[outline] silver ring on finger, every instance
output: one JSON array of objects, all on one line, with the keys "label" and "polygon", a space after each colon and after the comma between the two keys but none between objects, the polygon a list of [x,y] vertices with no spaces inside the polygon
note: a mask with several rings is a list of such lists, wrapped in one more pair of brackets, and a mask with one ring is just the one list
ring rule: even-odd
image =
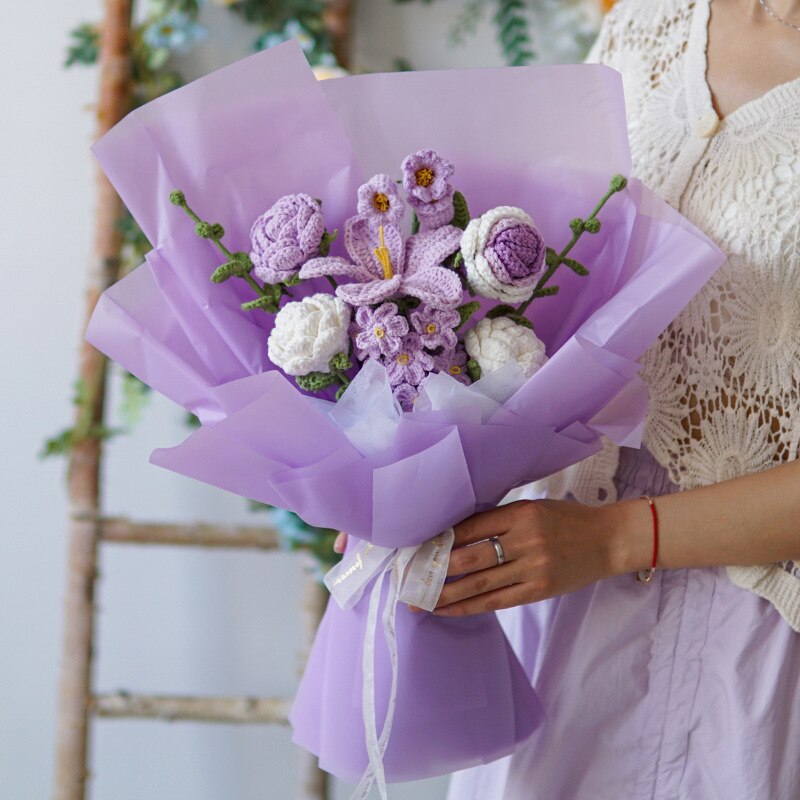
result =
[{"label": "silver ring on finger", "polygon": [[498,566],[504,564],[506,560],[505,553],[502,544],[501,544],[499,536],[495,536],[488,539],[493,545],[496,553]]}]

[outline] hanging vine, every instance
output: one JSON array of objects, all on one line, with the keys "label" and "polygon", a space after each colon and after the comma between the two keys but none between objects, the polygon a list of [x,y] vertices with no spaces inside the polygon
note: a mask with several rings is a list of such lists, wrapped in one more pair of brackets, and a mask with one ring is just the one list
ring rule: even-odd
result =
[{"label": "hanging vine", "polygon": [[[556,49],[573,59],[581,58],[587,51],[597,32],[600,12],[609,9],[614,0],[466,0],[450,28],[449,39],[455,45],[462,45],[475,34],[490,10],[498,41],[506,63],[511,66],[526,65],[538,60],[534,31],[539,34],[540,41],[546,39],[551,45],[555,39]],[[430,6],[436,0],[393,0],[399,4],[419,3]]]}]

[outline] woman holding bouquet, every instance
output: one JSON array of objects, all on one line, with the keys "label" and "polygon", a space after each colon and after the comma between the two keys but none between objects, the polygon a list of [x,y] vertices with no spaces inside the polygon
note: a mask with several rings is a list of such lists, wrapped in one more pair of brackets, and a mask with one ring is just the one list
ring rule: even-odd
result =
[{"label": "woman holding bouquet", "polygon": [[493,764],[455,775],[451,784],[451,800],[596,800],[600,798],[789,800],[800,795],[800,564],[800,367],[800,1],[785,0],[622,0],[609,14],[590,58],[620,70],[625,82],[634,174],[721,245],[729,260],[642,360],[652,401],[641,451],[611,448],[549,480],[547,501],[523,500],[471,518],[457,527],[449,574],[464,576],[444,587],[436,614],[461,615],[503,609],[502,619],[545,708],[546,720],[521,752]]}]

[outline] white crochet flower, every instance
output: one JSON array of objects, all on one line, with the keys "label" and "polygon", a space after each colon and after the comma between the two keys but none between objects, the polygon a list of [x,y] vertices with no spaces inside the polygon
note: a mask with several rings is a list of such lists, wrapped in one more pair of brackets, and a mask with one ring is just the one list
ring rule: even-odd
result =
[{"label": "white crochet flower", "polygon": [[[470,221],[462,235],[461,250],[469,282],[473,290],[479,295],[509,303],[521,303],[529,298],[536,283],[544,272],[545,245],[531,217],[519,207],[499,206]],[[510,235],[517,239],[516,246],[502,240]],[[514,237],[514,228],[518,234]]]},{"label": "white crochet flower", "polygon": [[519,365],[528,379],[546,362],[545,346],[531,329],[517,324],[505,316],[494,319],[485,318],[465,334],[465,345],[468,355],[477,361],[483,374],[487,374],[513,361]]},{"label": "white crochet flower", "polygon": [[336,354],[348,352],[349,346],[348,334],[351,312],[346,303],[334,295],[319,293],[297,302],[290,302],[279,311],[275,320],[275,326],[269,336],[268,345],[268,354],[271,361],[289,375],[303,376],[313,372],[329,372],[329,362]]}]

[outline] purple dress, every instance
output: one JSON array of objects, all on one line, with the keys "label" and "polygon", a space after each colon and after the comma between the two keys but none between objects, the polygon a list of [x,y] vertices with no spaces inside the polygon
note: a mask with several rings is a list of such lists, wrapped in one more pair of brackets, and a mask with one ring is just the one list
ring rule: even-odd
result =
[{"label": "purple dress", "polygon": [[[544,706],[546,721],[519,753],[488,765],[454,774],[448,800],[797,800],[800,796],[800,638],[767,601],[732,584],[722,568],[658,570],[649,585],[640,584],[630,574],[604,580],[567,595],[501,612],[501,620]],[[647,452],[623,448],[615,481],[620,499],[675,492],[663,469]]]}]

